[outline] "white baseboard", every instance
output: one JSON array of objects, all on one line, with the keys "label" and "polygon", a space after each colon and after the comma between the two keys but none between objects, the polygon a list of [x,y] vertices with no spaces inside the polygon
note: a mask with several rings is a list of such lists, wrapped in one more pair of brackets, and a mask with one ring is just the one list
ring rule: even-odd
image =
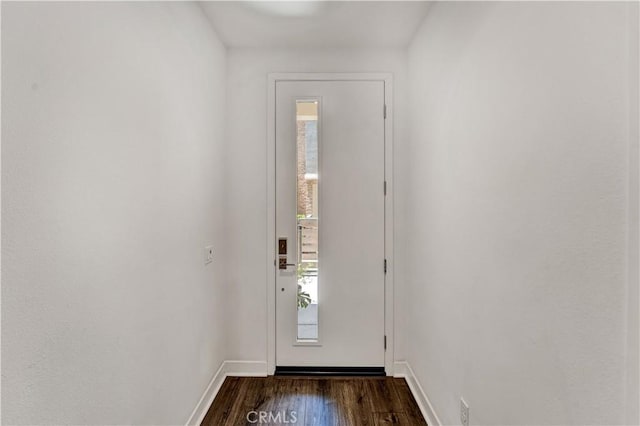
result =
[{"label": "white baseboard", "polygon": [[394,367],[393,376],[399,378],[406,378],[408,374],[408,365],[406,361],[395,361],[394,363]]},{"label": "white baseboard", "polygon": [[203,394],[185,425],[200,425],[213,402],[223,383],[225,378],[229,376],[237,376],[258,377],[267,376],[267,363],[264,361],[238,361],[231,360],[227,361],[223,361],[219,368],[213,376]]},{"label": "white baseboard", "polygon": [[441,426],[442,424],[433,407],[411,367],[409,362],[394,362],[394,377],[400,377],[405,378],[410,389],[425,419],[430,426]]},{"label": "white baseboard", "polygon": [[226,376],[238,376],[259,377],[263,377],[267,376],[267,361],[246,361],[228,360],[224,362]]},{"label": "white baseboard", "polygon": [[226,376],[224,370],[225,362],[223,362],[212,378],[199,401],[185,425],[200,425],[219,390]]}]

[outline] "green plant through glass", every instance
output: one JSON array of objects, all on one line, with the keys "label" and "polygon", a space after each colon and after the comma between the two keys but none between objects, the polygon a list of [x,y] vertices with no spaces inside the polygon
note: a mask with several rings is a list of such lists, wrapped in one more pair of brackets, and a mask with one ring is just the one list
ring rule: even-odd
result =
[{"label": "green plant through glass", "polygon": [[311,303],[311,299],[310,294],[302,290],[301,282],[307,285],[307,277],[305,274],[308,268],[308,264],[300,262],[297,269],[297,278],[298,282],[297,289],[297,305],[298,309],[303,309],[307,307]]}]

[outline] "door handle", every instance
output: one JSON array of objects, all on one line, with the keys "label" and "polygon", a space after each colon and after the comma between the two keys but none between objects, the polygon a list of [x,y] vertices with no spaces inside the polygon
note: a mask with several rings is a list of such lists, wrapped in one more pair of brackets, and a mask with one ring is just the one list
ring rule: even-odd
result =
[{"label": "door handle", "polygon": [[287,261],[286,257],[281,257],[279,258],[278,269],[281,270],[285,270],[290,266],[294,267],[297,265],[294,263],[287,263]]}]

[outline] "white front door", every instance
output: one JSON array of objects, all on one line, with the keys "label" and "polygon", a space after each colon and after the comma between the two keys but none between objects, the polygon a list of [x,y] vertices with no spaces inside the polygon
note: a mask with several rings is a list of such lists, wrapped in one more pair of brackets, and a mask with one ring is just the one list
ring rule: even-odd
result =
[{"label": "white front door", "polygon": [[276,89],[276,366],[281,367],[384,367],[385,221],[385,157],[384,81],[277,81]]}]

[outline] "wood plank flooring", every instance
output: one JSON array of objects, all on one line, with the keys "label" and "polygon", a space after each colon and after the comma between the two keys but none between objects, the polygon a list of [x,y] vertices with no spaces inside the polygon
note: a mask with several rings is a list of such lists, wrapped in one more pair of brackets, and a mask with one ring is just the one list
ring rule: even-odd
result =
[{"label": "wood plank flooring", "polygon": [[395,424],[412,426],[427,425],[404,379],[387,377],[300,377],[270,376],[261,378],[247,377],[227,377],[203,421],[202,426],[243,425],[274,425],[291,424],[309,426],[350,426]]}]

